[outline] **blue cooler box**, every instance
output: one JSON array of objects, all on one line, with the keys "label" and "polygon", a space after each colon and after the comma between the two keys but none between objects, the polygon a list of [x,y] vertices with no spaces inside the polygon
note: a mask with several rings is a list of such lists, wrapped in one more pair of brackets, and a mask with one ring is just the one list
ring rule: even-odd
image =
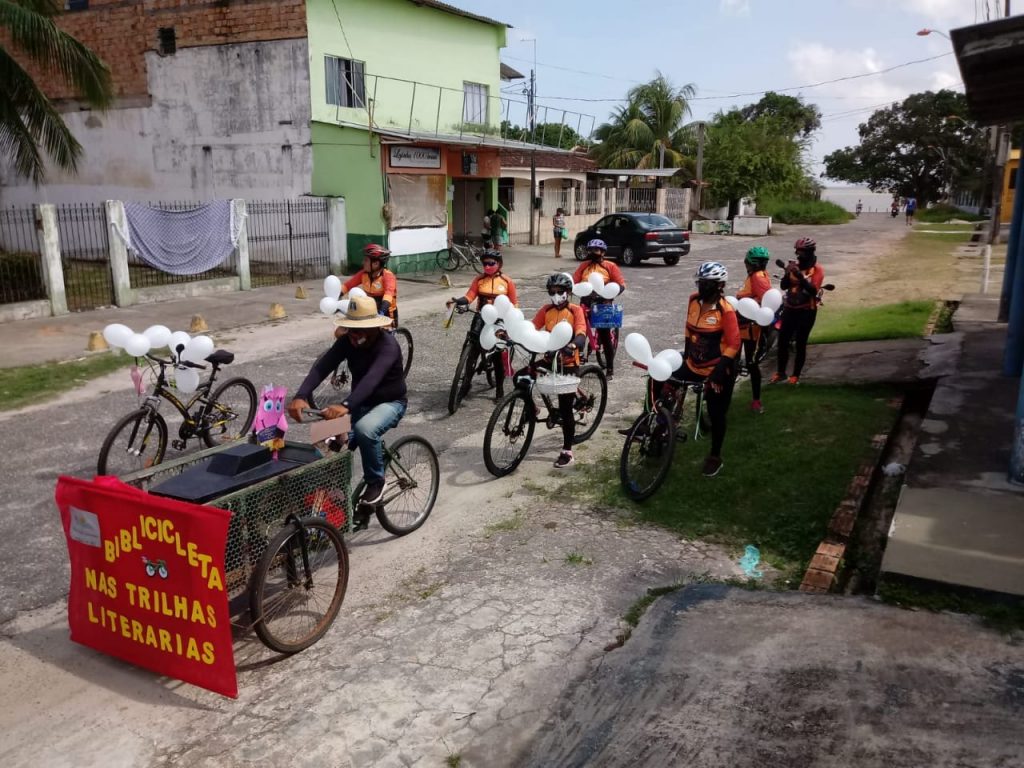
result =
[{"label": "blue cooler box", "polygon": [[617,304],[596,304],[591,307],[590,316],[590,323],[593,328],[621,328],[623,321],[623,309],[621,305]]}]

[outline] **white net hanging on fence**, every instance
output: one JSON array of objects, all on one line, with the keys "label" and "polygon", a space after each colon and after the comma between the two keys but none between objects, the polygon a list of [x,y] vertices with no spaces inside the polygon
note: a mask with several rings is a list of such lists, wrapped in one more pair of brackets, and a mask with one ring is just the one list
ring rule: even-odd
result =
[{"label": "white net hanging on fence", "polygon": [[129,249],[149,265],[172,275],[196,275],[216,268],[229,258],[237,245],[245,217],[235,217],[233,203],[227,199],[203,204],[191,210],[164,210],[137,203],[125,203],[126,232],[115,226],[115,230]]}]

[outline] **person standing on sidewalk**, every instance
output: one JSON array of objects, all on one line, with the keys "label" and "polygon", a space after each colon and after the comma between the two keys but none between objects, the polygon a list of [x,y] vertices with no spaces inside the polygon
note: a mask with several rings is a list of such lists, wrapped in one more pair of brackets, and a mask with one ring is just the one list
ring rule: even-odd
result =
[{"label": "person standing on sidewalk", "polygon": [[[615,263],[604,258],[607,251],[607,245],[603,240],[595,239],[588,242],[587,247],[588,260],[581,264],[576,270],[572,278],[575,283],[587,282],[591,274],[597,273],[605,284],[615,281],[623,292],[627,287],[621,271]],[[597,329],[597,336],[606,360],[606,376],[609,381],[613,378],[615,347],[612,337],[612,330],[608,328]],[[588,308],[600,303],[612,303],[612,299],[604,299],[595,293],[581,299],[581,303]]]},{"label": "person standing on sidewalk", "polygon": [[562,241],[567,238],[566,219],[564,208],[559,207],[552,218],[555,258],[561,258],[560,250]]},{"label": "person standing on sidewalk", "polygon": [[906,201],[905,209],[906,223],[907,227],[913,225],[915,212],[917,207],[917,202],[915,197],[909,197]]},{"label": "person standing on sidewalk", "polygon": [[[752,395],[751,410],[759,414],[764,411],[760,400],[762,376],[756,358],[756,354],[762,331],[760,324],[738,315],[739,329],[746,368],[749,375]],[[760,304],[763,296],[771,287],[771,280],[766,270],[770,257],[768,249],[762,246],[753,246],[747,252],[744,262],[747,274],[746,281],[736,295],[737,299],[748,297],[753,299]]]},{"label": "person standing on sidewalk", "polygon": [[789,343],[794,340],[796,349],[793,373],[787,380],[789,384],[798,384],[805,361],[808,339],[815,322],[825,271],[817,264],[816,243],[812,238],[804,237],[797,240],[794,247],[797,260],[789,262],[779,285],[785,295],[777,349],[778,363],[777,371],[769,382],[773,384],[785,379],[789,356]]}]

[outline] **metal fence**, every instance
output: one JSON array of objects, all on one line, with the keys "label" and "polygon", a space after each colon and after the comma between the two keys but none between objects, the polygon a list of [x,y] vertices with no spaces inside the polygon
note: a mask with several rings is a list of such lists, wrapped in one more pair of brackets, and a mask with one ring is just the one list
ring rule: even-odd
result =
[{"label": "metal fence", "polygon": [[664,214],[678,225],[685,228],[688,222],[688,210],[690,193],[688,189],[676,188],[667,188],[665,191],[665,209]]},{"label": "metal fence", "polygon": [[247,205],[248,218],[247,225],[251,272],[253,285],[273,285],[326,276],[330,270],[328,223],[328,201],[324,198],[305,198],[297,200],[271,201],[250,201]]},{"label": "metal fence", "polygon": [[68,307],[71,312],[113,305],[114,301],[113,283],[109,255],[109,234],[105,206],[101,203],[60,204],[56,210],[61,258]]},{"label": "metal fence", "polygon": [[33,208],[0,209],[0,303],[10,303],[46,299],[47,295],[43,274],[34,212]]}]

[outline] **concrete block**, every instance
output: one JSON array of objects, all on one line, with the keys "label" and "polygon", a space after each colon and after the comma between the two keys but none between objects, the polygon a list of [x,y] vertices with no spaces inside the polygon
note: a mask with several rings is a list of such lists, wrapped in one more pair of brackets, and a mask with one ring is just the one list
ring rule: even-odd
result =
[{"label": "concrete block", "polygon": [[52,316],[51,304],[47,299],[6,304],[0,304],[0,323]]},{"label": "concrete block", "polygon": [[275,303],[271,305],[269,312],[269,318],[272,320],[277,320],[287,318],[287,313],[283,305],[279,303]]},{"label": "concrete block", "polygon": [[209,328],[205,320],[202,316],[197,314],[192,317],[189,330],[190,333],[201,333],[209,331]]},{"label": "concrete block", "polygon": [[726,220],[710,219],[708,220],[694,220],[691,224],[691,232],[698,234],[733,234],[732,222]]},{"label": "concrete block", "polygon": [[109,346],[102,334],[102,332],[96,331],[91,332],[86,346],[86,350],[92,352],[103,351],[109,349]]},{"label": "concrete block", "polygon": [[767,236],[771,230],[771,217],[765,216],[737,216],[733,219],[732,226],[732,234],[736,235],[757,236]]},{"label": "concrete block", "polygon": [[296,287],[295,298],[298,299],[307,299],[308,296],[303,286],[301,284]]}]

